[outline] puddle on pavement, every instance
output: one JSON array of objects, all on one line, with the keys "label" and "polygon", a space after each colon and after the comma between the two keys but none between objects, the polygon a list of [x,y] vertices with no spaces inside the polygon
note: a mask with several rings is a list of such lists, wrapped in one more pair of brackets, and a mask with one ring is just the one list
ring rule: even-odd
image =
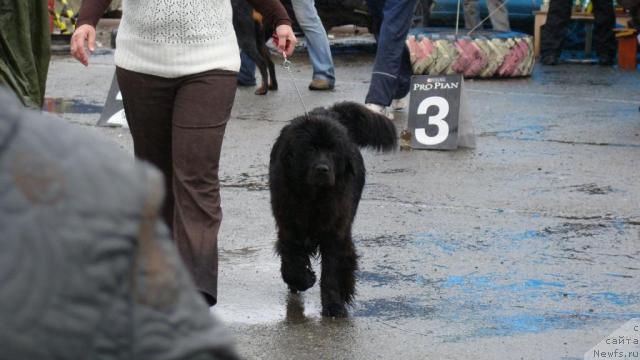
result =
[{"label": "puddle on pavement", "polygon": [[221,178],[220,181],[222,187],[231,188],[243,188],[249,191],[265,191],[269,189],[268,182],[268,174],[251,175],[247,173],[242,173],[236,177],[229,177],[229,176]]},{"label": "puddle on pavement", "polygon": [[570,186],[572,192],[581,192],[586,193],[590,195],[605,195],[612,192],[616,191],[610,186],[599,186],[594,183],[588,183],[590,184],[585,184]]},{"label": "puddle on pavement", "polygon": [[548,227],[543,230],[544,234],[557,237],[561,240],[566,240],[574,238],[584,238],[593,237],[597,235],[601,235],[605,232],[611,230],[612,225],[601,223],[571,223],[567,222],[554,227]]},{"label": "puddle on pavement", "polygon": [[[609,272],[592,278],[579,276],[571,277],[564,273],[540,273],[532,272],[508,274],[512,269],[507,264],[491,272],[457,270],[456,266],[438,266],[438,262],[449,265],[446,259],[480,251],[490,255],[500,253],[499,259],[507,259],[510,255],[575,238],[586,238],[628,231],[630,226],[638,225],[627,219],[604,219],[599,218],[558,222],[554,225],[517,229],[490,228],[448,233],[426,232],[403,234],[388,234],[355,240],[364,252],[382,251],[384,260],[373,263],[362,262],[361,270],[357,273],[359,293],[350,311],[352,320],[390,322],[396,324],[423,324],[428,321],[465,324],[453,334],[434,330],[433,335],[448,341],[480,337],[510,336],[566,329],[577,329],[593,326],[602,321],[621,321],[639,315],[640,296],[631,291],[607,291],[602,282],[631,281],[637,277],[633,273]],[[265,289],[264,293],[238,297],[231,302],[223,301],[211,312],[226,322],[244,324],[274,324],[280,326],[304,324],[314,327],[322,321],[318,285],[302,295],[291,295],[286,292],[277,277],[277,290]],[[238,253],[253,252],[253,248],[239,249]],[[563,245],[555,251],[563,252],[569,247]],[[275,271],[277,264],[272,264],[268,271]],[[425,264],[426,254],[434,257]],[[531,218],[540,218],[541,214],[533,214]],[[488,240],[484,243],[478,246],[478,240]],[[575,311],[563,310],[569,308],[580,309]]]},{"label": "puddle on pavement", "polygon": [[398,297],[389,299],[381,298],[361,301],[357,301],[355,308],[352,312],[354,317],[373,317],[382,318],[386,320],[395,320],[405,318],[425,318],[429,316],[433,316],[435,312],[433,307],[421,303],[422,299],[412,298],[411,299]]},{"label": "puddle on pavement", "polygon": [[391,246],[392,247],[402,246],[408,243],[409,236],[401,234],[391,234],[389,235],[382,235],[372,238],[355,239],[356,246],[373,247]]},{"label": "puddle on pavement", "polygon": [[373,271],[358,271],[357,276],[358,282],[365,282],[374,287],[388,287],[398,285],[402,282],[405,283],[423,285],[429,282],[429,280],[422,276],[414,273],[412,274],[403,274],[398,271],[390,270],[386,270],[384,266],[379,266]]},{"label": "puddle on pavement", "polygon": [[522,127],[517,128],[498,131],[490,132],[485,132],[480,135],[483,136],[496,136],[500,138],[516,139],[523,140],[539,140],[543,139],[543,135],[545,131],[546,131],[553,126],[531,125],[527,125]]},{"label": "puddle on pavement", "polygon": [[[588,246],[579,239],[625,234],[635,222],[622,218],[607,219],[599,218],[559,222],[554,225],[511,230],[490,228],[471,232],[449,233],[428,232],[384,235],[357,240],[358,247],[369,248],[387,249],[392,247],[406,255],[389,259],[375,265],[363,266],[358,274],[358,282],[361,289],[369,287],[372,293],[389,292],[389,296],[370,299],[357,299],[353,317],[376,318],[396,322],[433,320],[451,322],[462,321],[466,324],[460,334],[449,338],[445,335],[433,334],[454,342],[457,336],[476,337],[508,336],[529,333],[537,333],[563,329],[577,329],[595,324],[599,321],[621,321],[637,315],[640,297],[631,291],[603,291],[602,282],[623,281],[636,278],[633,274],[612,272],[593,278],[572,278],[563,273],[552,274],[528,273],[518,280],[502,271],[485,273],[478,270],[456,275],[455,267],[443,268],[444,272],[434,271],[438,262],[446,264],[448,258],[456,258],[480,251],[490,256],[497,253],[501,254],[498,258],[520,257],[519,253],[542,247],[549,250],[550,244],[562,244],[556,251],[559,255],[575,245]],[[577,305],[581,310],[571,311],[555,310]],[[533,214],[531,218],[540,218],[541,214]]]},{"label": "puddle on pavement", "polygon": [[43,108],[44,111],[52,113],[61,114],[69,113],[78,114],[97,114],[101,113],[103,109],[102,105],[93,104],[85,102],[78,100],[67,99],[61,98],[45,98]]},{"label": "puddle on pavement", "polygon": [[404,168],[393,168],[395,169],[390,169],[381,171],[378,173],[383,174],[397,174],[408,173],[414,175],[416,174],[416,170],[412,169]]},{"label": "puddle on pavement", "polygon": [[266,299],[264,298],[259,301],[247,298],[243,299],[237,299],[233,304],[227,303],[222,303],[211,309],[211,313],[224,322],[229,323],[255,324],[296,323],[304,323],[309,321],[321,319],[320,310],[319,297],[316,293],[302,294],[293,294],[288,293],[282,293],[280,297],[275,299]]},{"label": "puddle on pavement", "polygon": [[260,249],[256,247],[243,247],[245,248],[235,249],[227,249],[229,250],[221,249],[220,252],[220,257],[223,258],[228,256],[229,257],[240,257],[245,258],[248,256],[252,256],[256,254]]},{"label": "puddle on pavement", "polygon": [[[597,292],[592,293],[587,289],[575,288],[570,280],[567,284],[553,276],[549,279],[530,278],[515,282],[507,281],[504,274],[466,275],[449,275],[441,285],[444,302],[437,303],[435,315],[450,320],[464,320],[469,327],[466,332],[470,335],[476,337],[510,336],[528,333],[538,333],[561,329],[577,329],[605,320],[627,320],[638,315],[637,306],[640,302],[640,297],[632,293]],[[580,310],[549,310],[566,308],[568,304],[581,304]],[[556,304],[552,306],[538,306],[545,303]],[[455,341],[460,339],[450,338]]]}]

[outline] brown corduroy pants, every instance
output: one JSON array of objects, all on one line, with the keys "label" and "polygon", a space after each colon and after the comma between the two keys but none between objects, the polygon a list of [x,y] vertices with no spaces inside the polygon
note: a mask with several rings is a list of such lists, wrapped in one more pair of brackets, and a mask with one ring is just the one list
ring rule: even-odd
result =
[{"label": "brown corduroy pants", "polygon": [[135,156],[151,163],[160,169],[164,175],[166,184],[166,196],[163,209],[163,217],[172,231],[173,237],[181,256],[191,273],[196,286],[212,306],[217,298],[218,253],[217,238],[222,216],[218,173],[221,148],[226,125],[230,115],[236,91],[236,72],[214,70],[177,78],[166,78],[129,71],[121,68],[116,68],[117,78],[123,97],[124,108],[134,143]]}]

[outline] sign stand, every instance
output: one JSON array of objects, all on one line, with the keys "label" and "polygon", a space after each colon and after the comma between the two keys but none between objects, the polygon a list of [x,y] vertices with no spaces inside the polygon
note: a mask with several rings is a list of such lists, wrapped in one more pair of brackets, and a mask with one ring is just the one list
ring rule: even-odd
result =
[{"label": "sign stand", "polygon": [[458,147],[470,148],[472,149],[476,147],[476,142],[475,133],[471,119],[471,116],[468,105],[467,94],[463,85],[461,90],[460,105],[459,123],[458,142]]},{"label": "sign stand", "polygon": [[109,92],[102,112],[97,124],[99,126],[121,126],[128,129],[128,125],[123,106],[122,97],[117,80],[115,72],[114,74]]},{"label": "sign stand", "polygon": [[412,77],[411,86],[408,125],[408,129],[411,135],[411,148],[418,149],[453,150],[460,147],[475,148],[474,132],[466,102],[466,96],[463,90],[463,77],[459,75],[435,76],[420,75]]}]

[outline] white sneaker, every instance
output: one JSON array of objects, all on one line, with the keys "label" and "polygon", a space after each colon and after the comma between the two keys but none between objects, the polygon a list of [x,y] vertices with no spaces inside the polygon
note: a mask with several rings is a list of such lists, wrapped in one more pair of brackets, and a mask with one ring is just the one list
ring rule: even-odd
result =
[{"label": "white sneaker", "polygon": [[404,110],[408,106],[407,102],[406,97],[405,98],[397,99],[393,99],[390,106],[393,110],[394,111],[400,111]]},{"label": "white sneaker", "polygon": [[388,111],[386,107],[378,104],[370,103],[365,104],[366,109],[367,108],[371,111],[382,115],[389,118],[389,119],[393,119],[393,114]]}]

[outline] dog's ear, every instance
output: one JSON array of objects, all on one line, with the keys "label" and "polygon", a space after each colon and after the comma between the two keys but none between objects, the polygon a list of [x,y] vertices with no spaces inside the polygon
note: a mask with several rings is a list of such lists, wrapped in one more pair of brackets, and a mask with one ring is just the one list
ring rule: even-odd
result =
[{"label": "dog's ear", "polygon": [[[349,153],[349,154],[343,157],[345,175],[347,175],[350,177],[352,177],[356,175],[356,170],[353,163],[352,159],[358,157],[359,153],[355,154],[353,153]],[[348,151],[350,150],[346,150],[344,151]]]},{"label": "dog's ear", "polygon": [[292,136],[289,124],[282,129],[280,134],[276,140],[272,148],[270,158],[272,163],[281,162],[286,168],[292,163],[294,155],[291,144]]},{"label": "dog's ear", "polygon": [[293,152],[289,149],[286,150],[288,151],[284,151],[283,154],[282,158],[284,163],[288,166],[292,164],[293,162],[293,156],[294,158]]},{"label": "dog's ear", "polygon": [[344,169],[345,167],[345,174],[346,174],[350,176],[354,176],[355,174],[355,170],[352,163],[351,162],[349,158],[345,159],[345,164]]}]

